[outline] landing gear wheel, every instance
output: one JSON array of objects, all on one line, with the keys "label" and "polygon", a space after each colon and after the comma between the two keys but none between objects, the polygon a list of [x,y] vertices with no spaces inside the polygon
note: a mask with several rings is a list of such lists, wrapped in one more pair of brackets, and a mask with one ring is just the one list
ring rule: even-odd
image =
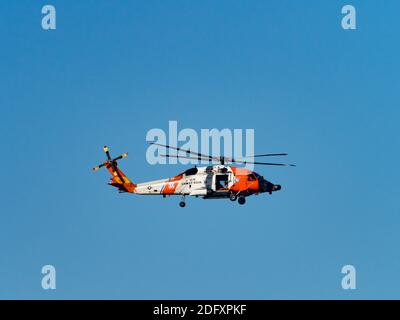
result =
[{"label": "landing gear wheel", "polygon": [[238,202],[240,205],[244,205],[246,201],[245,197],[240,197],[238,198]]},{"label": "landing gear wheel", "polygon": [[230,200],[232,201],[236,201],[237,197],[237,195],[233,193],[231,193],[229,197]]},{"label": "landing gear wheel", "polygon": [[186,205],[184,201],[181,201],[179,204],[179,206],[183,208],[184,206],[185,208],[185,204]]}]

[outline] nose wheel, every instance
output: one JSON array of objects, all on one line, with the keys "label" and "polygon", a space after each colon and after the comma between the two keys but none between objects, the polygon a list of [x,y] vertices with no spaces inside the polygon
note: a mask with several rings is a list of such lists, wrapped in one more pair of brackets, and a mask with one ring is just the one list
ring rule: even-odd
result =
[{"label": "nose wheel", "polygon": [[244,205],[246,201],[245,197],[241,196],[238,198],[238,202],[240,205]]}]

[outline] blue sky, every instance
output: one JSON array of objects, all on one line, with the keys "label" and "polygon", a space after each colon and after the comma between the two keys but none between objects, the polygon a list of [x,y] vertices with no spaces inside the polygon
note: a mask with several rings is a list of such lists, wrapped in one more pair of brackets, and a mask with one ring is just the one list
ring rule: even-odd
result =
[{"label": "blue sky", "polygon": [[[319,298],[323,299],[400,298],[399,207],[399,141],[398,137],[400,49],[398,38],[400,4],[396,1],[351,1],[357,10],[357,30],[341,29],[341,9],[348,1],[37,1],[20,0],[0,2],[0,85],[2,168],[0,231],[0,298],[64,299],[69,298],[167,299],[231,299]],[[284,188],[272,196],[264,195],[249,198],[245,206],[227,201],[188,199],[186,209],[178,208],[179,198],[150,198],[118,193],[106,185],[109,177],[105,169],[93,175],[90,168],[104,160],[101,147],[106,143],[115,155],[127,151],[131,154],[119,165],[134,182],[171,176],[187,168],[181,165],[150,166],[146,161],[146,132],[152,128],[168,129],[168,120],[178,120],[178,128],[255,128],[255,152],[288,152],[296,168],[257,167],[256,171]],[[41,27],[41,6],[51,3],[57,9],[57,30],[44,32]],[[41,267],[47,264],[55,265],[57,272],[57,290],[47,292],[41,288]],[[341,267],[347,264],[355,265],[357,272],[357,290],[347,292],[341,288]]]}]

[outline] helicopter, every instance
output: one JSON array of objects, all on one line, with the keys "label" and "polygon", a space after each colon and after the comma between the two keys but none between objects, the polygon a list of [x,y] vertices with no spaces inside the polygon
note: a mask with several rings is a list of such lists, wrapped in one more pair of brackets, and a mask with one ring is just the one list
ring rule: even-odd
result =
[{"label": "helicopter", "polygon": [[[104,146],[103,149],[108,159],[101,164],[93,168],[93,172],[105,166],[112,176],[108,184],[118,189],[121,194],[126,192],[141,195],[161,195],[165,198],[166,196],[177,195],[182,198],[178,205],[182,208],[186,206],[185,197],[188,196],[201,197],[204,199],[228,199],[232,201],[238,201],[239,205],[244,205],[246,201],[246,197],[263,193],[271,193],[281,190],[281,185],[272,183],[257,173],[245,168],[226,165],[226,163],[251,164],[277,166],[296,166],[293,164],[288,164],[264,162],[250,162],[243,159],[238,159],[222,156],[212,156],[177,147],[152,142],[156,145],[177,151],[176,155],[165,154],[160,156],[172,158],[181,158],[199,160],[203,160],[220,163],[219,164],[202,167],[192,167],[174,177],[140,183],[133,183],[118,167],[118,161],[128,156],[127,152],[115,158],[111,157],[108,146]],[[258,157],[284,156],[289,155],[286,153],[271,153],[250,156],[253,158]],[[177,154],[184,151],[185,155]]]}]

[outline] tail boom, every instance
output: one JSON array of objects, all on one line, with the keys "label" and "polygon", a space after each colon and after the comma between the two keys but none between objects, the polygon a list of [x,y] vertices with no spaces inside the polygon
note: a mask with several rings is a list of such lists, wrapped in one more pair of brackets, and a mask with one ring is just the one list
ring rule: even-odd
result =
[{"label": "tail boom", "polygon": [[136,188],[136,184],[132,183],[126,175],[118,168],[114,169],[112,165],[109,162],[106,166],[107,170],[111,173],[112,177],[109,183],[108,184],[119,189],[120,192],[125,192],[134,193]]}]

